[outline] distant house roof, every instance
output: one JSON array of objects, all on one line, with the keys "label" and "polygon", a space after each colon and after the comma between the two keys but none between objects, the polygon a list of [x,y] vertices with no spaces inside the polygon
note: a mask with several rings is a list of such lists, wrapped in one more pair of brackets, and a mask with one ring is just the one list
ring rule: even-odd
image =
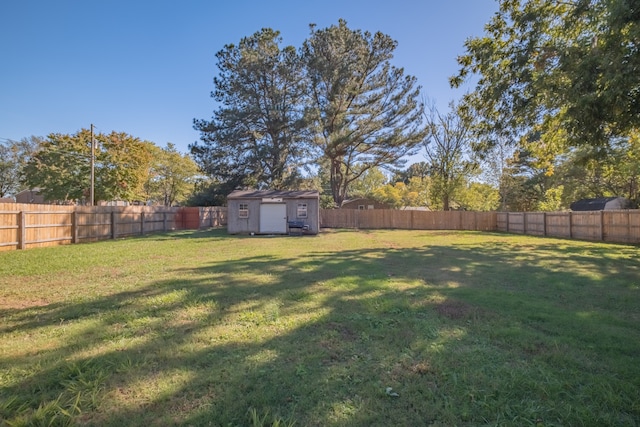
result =
[{"label": "distant house roof", "polygon": [[34,189],[29,189],[21,191],[15,195],[15,201],[18,203],[34,203],[41,204],[45,203],[45,198],[40,193],[40,188],[32,188]]},{"label": "distant house roof", "polygon": [[371,207],[374,209],[389,209],[392,207],[385,203],[376,200],[371,198],[357,198],[343,201],[343,202],[340,208],[343,209],[358,209],[361,205],[364,209],[368,209]]},{"label": "distant house roof", "polygon": [[631,207],[631,203],[628,199],[621,197],[604,197],[600,198],[582,199],[571,204],[569,208],[573,211],[592,211],[609,210],[628,209]]},{"label": "distant house roof", "polygon": [[319,198],[319,192],[315,190],[284,191],[277,190],[235,190],[226,197],[229,199],[256,199],[269,198],[298,199]]}]

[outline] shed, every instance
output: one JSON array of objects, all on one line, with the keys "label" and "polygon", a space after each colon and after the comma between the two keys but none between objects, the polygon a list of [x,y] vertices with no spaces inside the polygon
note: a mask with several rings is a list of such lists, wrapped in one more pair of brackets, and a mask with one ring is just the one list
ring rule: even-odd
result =
[{"label": "shed", "polygon": [[304,232],[308,234],[318,234],[320,226],[319,219],[319,192],[310,190],[292,191],[264,190],[235,190],[227,196],[228,215],[227,228],[229,234],[289,234],[295,225],[297,232]]},{"label": "shed", "polygon": [[356,209],[360,210],[383,209],[391,209],[391,206],[385,203],[380,202],[374,199],[368,198],[357,198],[355,199],[345,200],[340,208],[343,209]]},{"label": "shed", "polygon": [[631,208],[631,201],[622,197],[602,197],[600,198],[582,199],[571,204],[569,208],[573,211],[591,211],[614,210],[628,209]]}]

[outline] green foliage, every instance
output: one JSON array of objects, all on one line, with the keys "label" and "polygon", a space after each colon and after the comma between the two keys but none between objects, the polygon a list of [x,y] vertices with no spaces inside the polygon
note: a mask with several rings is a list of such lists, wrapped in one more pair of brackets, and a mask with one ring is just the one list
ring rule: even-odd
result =
[{"label": "green foliage", "polygon": [[450,104],[451,111],[444,115],[439,112],[435,106],[431,107],[427,122],[429,131],[428,136],[424,143],[425,153],[430,165],[431,181],[429,197],[434,208],[444,210],[449,210],[452,199],[470,177],[477,172],[477,165],[471,158],[471,119],[467,114],[467,110],[456,107],[455,104]]},{"label": "green foliage", "polygon": [[45,199],[50,200],[67,201],[88,199],[90,188],[90,173],[91,143],[90,131],[85,129],[74,135],[50,134],[27,164],[25,168],[25,181],[30,188],[38,188]]},{"label": "green foliage", "polygon": [[24,183],[24,170],[25,166],[42,143],[44,139],[32,136],[28,138],[24,138],[19,141],[8,140],[0,144],[0,197],[5,197],[9,195],[14,195],[22,190],[27,189]]},{"label": "green foliage", "polygon": [[281,39],[278,31],[264,29],[241,40],[239,46],[229,45],[217,53],[219,74],[214,80],[215,89],[211,96],[222,106],[215,111],[212,121],[195,120],[195,128],[201,131],[201,142],[191,145],[191,151],[202,170],[215,180],[227,183],[232,187],[289,188],[300,185],[303,170],[315,162],[328,176],[328,186],[335,206],[340,206],[347,195],[351,185],[370,169],[382,166],[390,167],[402,164],[402,156],[413,153],[425,135],[419,92],[415,77],[405,75],[403,69],[392,66],[390,62],[397,43],[387,35],[348,29],[346,21],[340,20],[338,24],[319,30],[311,24],[311,33],[298,54],[292,46],[280,48]]},{"label": "green foliage", "polygon": [[219,75],[214,79],[215,89],[211,95],[221,106],[215,111],[211,121],[195,120],[194,127],[201,132],[201,142],[191,145],[191,151],[201,168],[214,179],[226,182],[233,182],[233,186],[267,187],[277,189],[291,188],[296,185],[300,177],[300,169],[308,157],[308,136],[303,114],[306,90],[301,60],[293,46],[280,47],[281,39],[279,32],[269,29],[264,29],[248,37],[243,38],[237,46],[230,44],[216,54]]},{"label": "green foliage", "polygon": [[422,179],[417,177],[411,177],[408,183],[400,182],[390,183],[384,186],[378,188],[373,192],[372,197],[394,208],[411,207],[425,207],[430,206],[429,197],[430,179],[426,178]]},{"label": "green foliage", "polygon": [[146,184],[146,190],[149,199],[154,199],[167,206],[172,206],[177,203],[182,204],[193,195],[199,170],[195,162],[187,155],[179,153],[173,144],[169,143],[165,148],[152,147],[154,153],[151,168],[150,175]]},{"label": "green foliage", "polygon": [[340,206],[348,193],[349,186],[367,169],[379,166],[399,166],[401,157],[412,152],[426,135],[421,116],[423,107],[419,100],[419,89],[415,77],[405,75],[403,69],[392,66],[390,62],[397,43],[388,36],[379,32],[374,34],[349,29],[343,19],[337,24],[324,29],[317,29],[311,24],[311,35],[304,43],[302,48],[310,89],[310,120],[315,144],[329,163],[331,191],[336,205]]},{"label": "green foliage", "polygon": [[187,205],[192,206],[226,206],[227,201],[227,197],[232,191],[236,189],[234,182],[229,183],[225,183],[213,180],[198,180],[194,185],[194,191],[186,202]]},{"label": "green foliage", "polygon": [[629,138],[620,138],[613,140],[605,147],[595,148],[585,146],[569,150],[560,155],[555,155],[540,159],[541,147],[535,147],[535,142],[526,145],[532,150],[519,150],[510,162],[510,166],[506,168],[501,181],[501,192],[506,208],[513,210],[541,210],[546,211],[568,209],[572,202],[585,198],[620,196],[626,197],[636,204],[640,198],[638,185],[640,178],[640,169],[639,165],[640,149],[638,134],[634,132]]},{"label": "green foliage", "polygon": [[465,44],[466,53],[458,58],[462,70],[450,80],[453,86],[458,86],[471,75],[480,75],[475,91],[465,97],[466,104],[479,112],[478,130],[489,139],[494,135],[513,135],[515,139],[527,134],[561,128],[571,146],[589,145],[597,147],[606,145],[611,138],[628,135],[631,130],[640,127],[640,98],[637,91],[640,86],[638,43],[640,39],[640,11],[635,2],[627,0],[587,0],[569,1],[545,0],[501,0],[499,11],[486,26],[484,36],[468,39]]},{"label": "green foliage", "polygon": [[393,182],[403,182],[407,185],[413,177],[423,180],[430,176],[431,168],[429,164],[425,162],[418,162],[410,165],[404,170],[396,170],[392,179]]},{"label": "green foliage", "polygon": [[460,190],[456,196],[456,201],[465,209],[471,211],[493,211],[497,210],[500,204],[500,197],[498,189],[487,183],[472,182]]},{"label": "green foliage", "polygon": [[152,155],[154,145],[122,132],[113,131],[109,134],[97,134],[96,139],[98,146],[96,157],[96,200],[124,200],[128,201],[139,200],[146,200],[146,192],[144,187],[147,181],[149,172],[153,159]]},{"label": "green foliage", "polygon": [[523,149],[518,151],[509,159],[505,168],[500,182],[501,204],[501,208],[508,211],[536,211],[540,202],[544,199],[546,191],[552,187],[553,180],[552,175],[547,174],[547,169],[543,166],[539,166],[539,163],[529,150]]},{"label": "green foliage", "polygon": [[360,174],[358,179],[352,182],[349,189],[349,198],[369,198],[373,197],[376,190],[386,184],[388,180],[387,176],[382,171],[378,166],[373,168],[368,168]]},{"label": "green foliage", "polygon": [[19,188],[19,180],[16,172],[18,172],[13,163],[10,159],[8,150],[4,145],[0,145],[0,197],[5,197],[11,194],[17,193]]},{"label": "green foliage", "polygon": [[[39,188],[45,199],[52,201],[68,202],[73,201],[89,201],[91,181],[91,132],[86,128],[72,135],[52,133],[43,141],[24,167],[25,183],[31,188]],[[151,143],[145,142],[127,134],[113,131],[109,134],[97,134],[93,136],[96,142],[95,157],[95,200],[144,200],[145,196],[144,186],[147,180],[152,158]]]},{"label": "green foliage", "polygon": [[557,211],[561,210],[563,197],[564,186],[559,186],[547,189],[544,194],[544,198],[538,203],[537,210],[540,211],[546,211],[550,212]]},{"label": "green foliage", "polygon": [[397,183],[393,184],[388,184],[378,188],[374,192],[373,197],[377,200],[381,202],[386,204],[392,208],[399,208],[403,206],[404,199],[404,195],[406,191],[406,186],[402,183]]}]

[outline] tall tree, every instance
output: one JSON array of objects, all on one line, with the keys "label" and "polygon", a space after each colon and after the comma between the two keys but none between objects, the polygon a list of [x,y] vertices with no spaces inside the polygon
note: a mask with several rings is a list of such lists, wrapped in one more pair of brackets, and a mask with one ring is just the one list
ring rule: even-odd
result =
[{"label": "tall tree", "polygon": [[[50,134],[25,166],[25,182],[32,188],[39,188],[45,199],[68,202],[73,201],[88,201],[91,183],[91,132],[87,129],[83,129],[74,134]],[[150,143],[142,141],[125,133],[113,132],[109,134],[95,134],[94,138],[96,142],[95,165],[95,200],[141,200],[144,196],[144,183],[151,159]]]},{"label": "tall tree", "polygon": [[144,201],[146,193],[144,188],[153,159],[153,143],[141,140],[125,133],[113,131],[109,134],[99,134],[95,137],[98,142],[96,176],[96,200],[107,200]]},{"label": "tall tree", "polygon": [[[551,146],[559,144],[605,146],[615,137],[627,135],[632,129],[640,127],[640,9],[637,0],[500,0],[499,10],[485,27],[486,35],[465,41],[466,53],[458,58],[462,70],[450,80],[453,86],[458,86],[471,75],[480,75],[475,90],[466,96],[466,102],[479,110],[481,116],[480,128],[485,135],[506,135],[536,137],[539,146],[549,150]],[[560,127],[564,133],[564,140],[558,138]]]},{"label": "tall tree", "polygon": [[390,62],[398,42],[379,32],[374,34],[348,29],[346,21],[340,20],[338,24],[321,30],[311,24],[311,35],[304,43],[302,49],[311,90],[310,103],[310,113],[315,143],[322,155],[329,161],[331,190],[335,205],[340,206],[347,195],[349,185],[370,168],[381,166],[399,166],[403,156],[412,152],[423,140],[426,131],[421,121],[423,107],[419,99],[419,87],[414,76],[405,75],[403,69],[392,66]]},{"label": "tall tree", "polygon": [[471,134],[470,119],[465,109],[456,108],[455,104],[450,104],[451,112],[442,115],[434,105],[429,108],[429,115],[427,119],[429,132],[427,138],[424,143],[425,155],[431,167],[431,200],[433,205],[445,210],[449,210],[452,198],[456,192],[476,170],[476,163],[471,160]]},{"label": "tall tree", "polygon": [[27,185],[31,188],[38,188],[46,200],[62,202],[87,199],[89,195],[90,183],[91,134],[89,130],[84,129],[74,135],[58,134],[50,134],[25,167],[25,178]]},{"label": "tall tree", "polygon": [[201,142],[191,145],[191,151],[201,168],[214,178],[237,185],[250,185],[258,187],[283,188],[292,187],[300,176],[300,169],[307,159],[307,149],[308,139],[303,118],[305,86],[302,64],[295,48],[289,46],[281,48],[281,38],[278,31],[263,29],[249,37],[243,38],[237,46],[230,44],[216,54],[220,74],[213,79],[215,89],[211,95],[221,106],[214,112],[212,120],[194,120],[194,127],[201,132]]}]

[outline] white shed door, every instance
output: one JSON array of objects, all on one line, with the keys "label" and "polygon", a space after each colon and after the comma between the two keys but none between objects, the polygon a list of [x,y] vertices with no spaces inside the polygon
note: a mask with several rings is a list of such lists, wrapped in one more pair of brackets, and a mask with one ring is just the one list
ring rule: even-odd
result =
[{"label": "white shed door", "polygon": [[286,209],[286,204],[260,204],[260,233],[271,234],[287,234]]}]

